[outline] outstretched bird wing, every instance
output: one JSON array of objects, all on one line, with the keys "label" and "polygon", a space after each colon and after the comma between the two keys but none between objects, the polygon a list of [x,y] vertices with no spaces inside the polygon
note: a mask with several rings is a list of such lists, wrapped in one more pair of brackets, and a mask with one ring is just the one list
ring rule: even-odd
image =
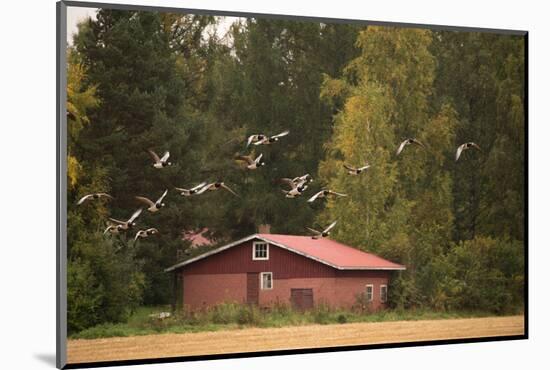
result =
[{"label": "outstretched bird wing", "polygon": [[476,149],[481,152],[482,152],[482,150],[476,143],[472,142],[471,141],[471,145]]},{"label": "outstretched bird wing", "polygon": [[320,235],[322,233],[314,229],[307,227],[305,228],[308,229],[308,230],[316,235]]},{"label": "outstretched bird wing", "polygon": [[402,152],[403,148],[407,145],[408,141],[408,139],[401,142],[401,143],[397,150],[396,155],[398,155]]},{"label": "outstretched bird wing", "polygon": [[81,205],[83,203],[88,199],[93,196],[93,194],[89,194],[87,195],[86,195],[81,198],[80,199],[77,203],[77,205]]},{"label": "outstretched bird wing", "polygon": [[340,193],[329,190],[329,193],[333,195],[344,197],[348,196],[347,195],[347,194]]},{"label": "outstretched bird wing", "polygon": [[347,170],[352,171],[357,171],[357,168],[355,168],[346,164],[343,164],[343,165]]},{"label": "outstretched bird wing", "polygon": [[117,224],[121,225],[125,225],[126,223],[125,221],[121,221],[113,218],[109,218],[109,220]]},{"label": "outstretched bird wing", "polygon": [[230,192],[236,196],[238,196],[238,194],[231,189],[231,188],[226,185],[222,183],[221,185],[222,187]]},{"label": "outstretched bird wing", "polygon": [[208,184],[204,186],[199,190],[195,193],[198,195],[199,195],[210,189],[214,184],[215,183],[212,183]]},{"label": "outstretched bird wing", "polygon": [[167,161],[170,156],[170,155],[169,151],[166,151],[163,156],[163,157],[159,160],[163,162]]},{"label": "outstretched bird wing", "polygon": [[128,221],[128,223],[130,223],[134,221],[142,212],[142,210],[144,209],[140,208],[134,212],[131,217]]},{"label": "outstretched bird wing", "polygon": [[253,141],[257,140],[258,136],[259,135],[252,135],[248,137],[247,144],[247,148]]},{"label": "outstretched bird wing", "polygon": [[455,161],[459,161],[458,160],[466,145],[467,144],[463,144],[461,145],[460,145],[457,149],[455,157]]},{"label": "outstretched bird wing", "polygon": [[261,153],[253,162],[257,164],[259,163],[263,155],[263,153]]},{"label": "outstretched bird wing", "polygon": [[162,195],[157,201],[157,203],[163,202],[162,201],[167,194],[168,190],[167,188],[164,193]]},{"label": "outstretched bird wing", "polygon": [[323,233],[327,233],[329,231],[336,225],[337,221],[335,221],[327,227],[323,232]]},{"label": "outstretched bird wing", "polygon": [[141,202],[145,204],[150,207],[154,206],[156,204],[149,199],[145,197],[139,196],[137,196],[134,198]]},{"label": "outstretched bird wing", "polygon": [[192,188],[190,189],[193,190],[197,190],[203,187],[208,183],[205,182],[203,182],[199,184]]},{"label": "outstretched bird wing", "polygon": [[277,138],[285,136],[289,134],[290,132],[289,130],[285,130],[285,131],[280,133],[276,135],[271,136],[272,140],[274,138]]},{"label": "outstretched bird wing", "polygon": [[239,155],[234,158],[237,160],[244,161],[248,164],[250,165],[254,163],[254,160],[249,156]]},{"label": "outstretched bird wing", "polygon": [[359,168],[359,169],[357,170],[362,171],[367,169],[371,167],[369,166],[371,165],[367,164],[364,166]]},{"label": "outstretched bird wing", "polygon": [[418,140],[414,138],[413,139],[412,137],[411,142],[420,146],[424,148],[425,148],[425,145],[423,144]]},{"label": "outstretched bird wing", "polygon": [[311,203],[315,201],[323,192],[323,190],[320,191],[307,200],[307,202],[310,202]]},{"label": "outstretched bird wing", "polygon": [[155,162],[156,163],[160,162],[160,158],[153,150],[149,149],[147,149],[147,151]]},{"label": "outstretched bird wing", "polygon": [[104,230],[103,234],[105,234],[113,228],[116,226],[110,225]]}]

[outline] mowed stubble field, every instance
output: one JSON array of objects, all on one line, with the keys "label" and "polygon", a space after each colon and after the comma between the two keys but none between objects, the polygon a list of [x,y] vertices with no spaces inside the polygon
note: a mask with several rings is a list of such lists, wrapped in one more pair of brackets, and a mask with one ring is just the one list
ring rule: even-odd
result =
[{"label": "mowed stubble field", "polygon": [[74,363],[184,356],[291,349],[315,348],[321,347],[422,341],[431,340],[520,335],[524,334],[524,316],[519,316],[437,320],[407,321],[298,326],[279,328],[248,328],[222,331],[178,334],[165,334],[99,339],[77,339],[68,341],[68,363]]}]

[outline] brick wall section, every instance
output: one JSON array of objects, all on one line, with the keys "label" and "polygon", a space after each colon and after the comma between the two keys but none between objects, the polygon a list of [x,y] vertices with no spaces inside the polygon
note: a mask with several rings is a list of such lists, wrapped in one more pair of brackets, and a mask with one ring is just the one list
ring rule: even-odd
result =
[{"label": "brick wall section", "polygon": [[[380,300],[380,285],[388,285],[388,273],[367,271],[351,276],[344,276],[320,278],[292,278],[278,279],[274,275],[273,290],[260,290],[259,295],[260,306],[265,307],[277,303],[290,304],[291,288],[307,288],[313,290],[314,304],[327,304],[333,307],[350,308],[357,303],[357,296],[365,291],[367,284],[373,284],[373,300],[369,308],[375,310],[386,307]],[[199,309],[225,302],[246,303],[246,273],[237,273],[233,274],[199,274],[183,275],[184,305],[193,310]]]},{"label": "brick wall section", "polygon": [[246,274],[227,274],[205,275],[192,274],[183,276],[183,304],[194,310],[203,308],[206,306],[211,306],[225,302],[229,302],[246,303]]},{"label": "brick wall section", "polygon": [[250,241],[195,262],[180,269],[183,280],[183,305],[195,310],[225,302],[246,303],[246,272],[258,273],[269,272],[273,272],[273,290],[259,290],[259,306],[268,306],[277,302],[290,304],[291,288],[304,288],[313,290],[314,304],[325,303],[333,307],[350,308],[357,302],[357,296],[365,292],[366,284],[373,284],[373,301],[369,308],[374,310],[383,308],[384,304],[380,302],[380,284],[388,285],[391,271],[372,271],[366,270],[342,271],[270,244],[269,261],[252,260],[252,241]]}]

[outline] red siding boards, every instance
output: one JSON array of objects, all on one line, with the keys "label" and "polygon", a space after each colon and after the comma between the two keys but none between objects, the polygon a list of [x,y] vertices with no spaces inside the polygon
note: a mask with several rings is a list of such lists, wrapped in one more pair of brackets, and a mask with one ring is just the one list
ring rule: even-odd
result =
[{"label": "red siding boards", "polygon": [[[373,300],[368,305],[369,309],[377,310],[384,307],[385,303],[380,301],[380,285],[387,285],[391,274],[391,270],[341,270],[305,256],[272,244],[269,245],[269,260],[253,260],[253,238],[223,250],[169,270],[181,273],[184,305],[192,310],[201,309],[225,302],[249,303],[268,306],[278,303],[290,304],[292,291],[298,289],[313,293],[312,301],[314,305],[327,304],[333,307],[350,308],[358,303],[359,297],[366,292],[366,285],[373,285]],[[261,289],[260,272],[271,272],[273,280],[272,289]]]},{"label": "red siding boards", "polygon": [[250,272],[273,272],[273,279],[285,279],[291,277],[295,278],[304,277],[334,277],[336,270],[331,267],[273,245],[269,246],[269,260],[253,260],[252,255],[253,241],[248,241],[239,246],[231,248],[197,261],[191,264],[184,266],[183,270],[185,274],[224,274]]}]

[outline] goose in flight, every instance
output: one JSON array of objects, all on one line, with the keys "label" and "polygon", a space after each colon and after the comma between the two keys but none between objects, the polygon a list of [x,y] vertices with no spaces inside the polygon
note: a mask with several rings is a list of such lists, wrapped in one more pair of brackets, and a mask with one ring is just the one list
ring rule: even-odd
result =
[{"label": "goose in flight", "polygon": [[463,151],[469,149],[474,148],[479,151],[481,152],[482,151],[481,149],[476,143],[472,142],[468,142],[463,144],[458,147],[456,152],[455,161],[458,161],[459,157],[460,157]]},{"label": "goose in flight", "polygon": [[247,156],[239,155],[235,157],[235,159],[241,161],[245,161],[247,164],[246,168],[252,170],[254,170],[260,167],[265,165],[265,162],[261,161],[263,154],[261,154],[256,158],[255,159],[251,156]]},{"label": "goose in flight", "polygon": [[330,234],[330,230],[336,225],[337,221],[335,221],[331,224],[328,227],[322,231],[321,232],[311,228],[307,227],[306,228],[314,234],[312,237],[312,239],[317,239],[329,236]]},{"label": "goose in flight", "polygon": [[113,235],[118,234],[119,234],[122,229],[122,226],[120,225],[110,225],[104,230],[103,234],[109,233]]},{"label": "goose in flight", "polygon": [[398,155],[401,153],[405,146],[412,144],[415,144],[425,148],[425,145],[421,143],[421,142],[414,138],[408,138],[402,142],[401,143],[397,150],[396,155]]},{"label": "goose in flight", "polygon": [[371,167],[369,166],[371,165],[367,164],[365,166],[357,168],[358,167],[353,167],[346,164],[342,165],[347,169],[349,175],[358,175]]},{"label": "goose in flight", "polygon": [[94,200],[102,198],[114,199],[115,198],[106,193],[91,193],[93,194],[88,194],[82,197],[77,203],[77,205],[80,205],[87,201]]},{"label": "goose in flight", "polygon": [[325,198],[331,195],[343,197],[345,197],[348,195],[346,194],[339,193],[328,189],[324,189],[320,191],[307,200],[307,202],[311,203],[320,198]]},{"label": "goose in flight", "polygon": [[263,134],[256,134],[248,137],[247,142],[247,147],[251,145],[249,144],[254,144],[267,138],[267,136]]},{"label": "goose in flight", "polygon": [[152,166],[158,169],[170,166],[172,165],[172,163],[167,161],[170,156],[169,150],[165,152],[162,157],[159,157],[153,150],[149,149],[148,148],[148,152],[152,158],[154,162]]},{"label": "goose in flight", "polygon": [[167,194],[168,190],[166,189],[165,191],[159,199],[155,202],[154,202],[149,199],[145,197],[139,196],[134,197],[139,201],[148,206],[147,210],[153,213],[159,211],[160,209],[161,208],[165,206],[165,203],[162,202],[164,198]]},{"label": "goose in flight", "polygon": [[132,227],[136,225],[135,221],[142,211],[142,208],[140,208],[134,212],[130,218],[126,221],[121,221],[113,218],[109,218],[110,221],[114,222],[119,229],[119,231],[122,230],[127,230]]},{"label": "goose in flight", "polygon": [[185,197],[191,196],[197,194],[199,190],[207,184],[206,182],[203,182],[189,189],[181,188],[177,188],[177,187],[174,189],[180,192],[182,196],[187,196]]},{"label": "goose in flight", "polygon": [[279,179],[280,183],[288,185],[290,188],[290,190],[286,190],[280,189],[285,194],[287,198],[294,198],[302,195],[302,194],[308,187],[306,179],[294,181],[301,178],[289,179],[291,178],[283,178]]},{"label": "goose in flight", "polygon": [[152,235],[154,235],[158,233],[158,230],[155,228],[148,228],[150,229],[143,230],[139,230],[136,234],[134,240],[135,241],[139,238],[146,238]]},{"label": "goose in flight", "polygon": [[222,188],[232,193],[233,195],[237,196],[239,195],[235,192],[223,182],[214,182],[216,183],[211,183],[203,187],[198,191],[195,193],[198,195],[203,193],[207,191],[214,191],[219,189]]},{"label": "goose in flight", "polygon": [[296,177],[291,181],[295,184],[307,184],[314,181],[310,174],[305,174],[305,175],[298,177]]},{"label": "goose in flight", "polygon": [[247,147],[251,144],[256,145],[267,145],[279,141],[279,137],[280,138],[289,134],[291,132],[288,130],[285,131],[276,135],[270,136],[271,137],[261,134],[257,135],[253,135],[248,138]]}]

